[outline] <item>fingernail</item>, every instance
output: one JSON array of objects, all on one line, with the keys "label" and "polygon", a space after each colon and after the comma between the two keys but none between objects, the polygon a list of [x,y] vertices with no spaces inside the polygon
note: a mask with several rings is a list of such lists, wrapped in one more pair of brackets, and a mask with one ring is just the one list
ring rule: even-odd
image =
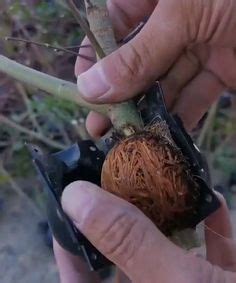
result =
[{"label": "fingernail", "polygon": [[88,185],[84,182],[77,181],[67,186],[63,193],[62,198],[62,206],[67,215],[72,219],[72,221],[76,223],[76,227],[77,226],[83,225],[82,224],[86,218],[91,208],[92,202],[92,197],[90,192],[91,191],[87,189]]},{"label": "fingernail", "polygon": [[79,91],[83,97],[90,99],[92,98],[94,99],[98,98],[104,95],[110,88],[110,86],[102,70],[102,69],[97,66],[95,66],[86,72],[78,76],[77,83]]}]

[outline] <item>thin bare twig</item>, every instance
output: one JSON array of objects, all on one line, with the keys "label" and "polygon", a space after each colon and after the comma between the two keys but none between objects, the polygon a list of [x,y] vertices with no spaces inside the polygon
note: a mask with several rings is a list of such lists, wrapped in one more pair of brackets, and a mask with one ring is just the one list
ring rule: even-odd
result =
[{"label": "thin bare twig", "polygon": [[97,40],[93,33],[91,31],[87,22],[82,15],[76,6],[73,0],[68,0],[67,2],[73,15],[79,24],[80,26],[86,34],[91,43],[91,44],[100,58],[106,57],[105,56],[105,54],[103,50]]},{"label": "thin bare twig", "polygon": [[[6,42],[7,41],[11,41],[22,42],[28,44],[30,44],[45,48],[49,49],[53,49],[55,52],[59,52],[59,51],[70,54],[74,56],[78,57],[78,56],[89,61],[94,62],[94,58],[84,55],[78,53],[70,50],[68,49],[76,48],[72,46],[70,48],[70,46],[66,48],[58,46],[54,46],[47,43],[42,43],[29,40],[21,38],[11,37],[5,37]],[[92,46],[90,45],[78,45],[78,46],[75,47],[81,48],[84,48]]]},{"label": "thin bare twig", "polygon": [[51,114],[53,113],[49,113],[48,116],[49,120],[50,120],[54,123],[56,124],[56,128],[59,130],[65,144],[67,146],[71,145],[71,141],[68,135],[68,134],[65,129],[62,123],[55,121],[55,117]]},{"label": "thin bare twig", "polygon": [[[22,96],[24,102],[26,106],[28,115],[32,123],[32,124],[39,134],[40,133],[43,137],[44,135],[43,130],[41,126],[39,124],[36,118],[36,116],[33,110],[32,109],[31,104],[29,100],[28,96],[24,87],[19,83],[17,83],[15,84],[18,91]],[[71,142],[67,134],[62,125],[61,126],[60,123],[57,126],[60,131],[66,145],[70,145]]]},{"label": "thin bare twig", "polygon": [[81,48],[91,48],[91,44],[85,44],[81,45],[76,45],[64,46],[63,48],[67,49],[68,51],[68,49]]},{"label": "thin bare twig", "polygon": [[78,122],[77,120],[73,120],[72,119],[71,124],[73,127],[77,135],[81,140],[85,140],[89,138],[89,136],[85,126],[85,122],[83,121],[79,121],[84,118],[80,118]]},{"label": "thin bare twig", "polygon": [[40,126],[37,121],[35,114],[32,109],[31,106],[31,104],[29,100],[28,96],[24,87],[19,83],[15,83],[16,88],[21,95],[25,105],[30,119],[33,125],[39,134],[43,135],[43,132]]},{"label": "thin bare twig", "polygon": [[18,132],[23,133],[38,140],[39,140],[45,144],[46,144],[54,148],[57,148],[62,150],[65,149],[65,146],[46,137],[39,133],[37,133],[26,128],[14,122],[3,115],[0,114],[0,124],[3,124],[9,127],[18,131]]},{"label": "thin bare twig", "polygon": [[[40,51],[36,45],[32,45],[32,49],[34,53],[36,58],[38,58],[39,63],[40,62],[42,66],[46,66],[47,70],[51,73],[52,73],[53,75],[54,71],[51,65],[48,61],[49,60],[44,60],[46,59],[45,56],[44,57],[41,51]],[[28,31],[21,22],[17,20],[18,21],[15,21],[20,28],[25,38],[30,39],[30,35]]]}]

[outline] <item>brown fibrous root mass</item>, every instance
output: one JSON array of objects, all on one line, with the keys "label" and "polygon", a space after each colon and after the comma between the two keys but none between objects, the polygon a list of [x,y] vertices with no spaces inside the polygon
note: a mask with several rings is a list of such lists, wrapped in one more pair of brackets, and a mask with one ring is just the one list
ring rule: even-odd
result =
[{"label": "brown fibrous root mass", "polygon": [[198,188],[191,174],[189,165],[184,158],[181,152],[167,135],[163,135],[163,131],[154,131],[150,129],[134,135],[120,141],[109,153],[104,163],[102,173],[102,188],[128,201],[138,207],[145,215],[149,217],[160,230],[167,235],[171,235],[175,231],[190,227],[192,219],[196,213],[196,209],[199,198],[199,193]]}]

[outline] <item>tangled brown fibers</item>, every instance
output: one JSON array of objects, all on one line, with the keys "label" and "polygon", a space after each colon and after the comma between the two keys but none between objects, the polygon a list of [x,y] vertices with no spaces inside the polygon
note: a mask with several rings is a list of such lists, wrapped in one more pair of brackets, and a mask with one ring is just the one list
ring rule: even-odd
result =
[{"label": "tangled brown fibers", "polygon": [[145,213],[164,234],[169,235],[176,230],[180,230],[191,226],[191,220],[195,213],[199,195],[197,186],[191,175],[188,163],[185,160],[180,150],[164,136],[148,132],[144,132],[132,136],[120,141],[109,153],[104,163],[102,173],[102,188],[128,201],[136,206]]}]

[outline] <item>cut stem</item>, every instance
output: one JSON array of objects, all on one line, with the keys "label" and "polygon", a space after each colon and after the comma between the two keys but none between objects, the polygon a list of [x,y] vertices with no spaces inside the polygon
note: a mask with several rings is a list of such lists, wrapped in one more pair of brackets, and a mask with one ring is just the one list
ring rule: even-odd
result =
[{"label": "cut stem", "polygon": [[[5,37],[5,40],[8,41],[22,42],[23,43],[35,45],[41,47],[48,49],[52,49],[56,52],[60,52],[59,51],[78,57],[78,56],[89,61],[94,61],[94,58],[84,55],[78,53],[70,50],[73,46],[71,47],[65,48],[67,47],[54,46],[47,43],[42,43],[25,39],[23,38],[9,37]],[[77,48],[82,48],[91,47],[88,45],[83,45],[79,46],[75,46]]]}]

